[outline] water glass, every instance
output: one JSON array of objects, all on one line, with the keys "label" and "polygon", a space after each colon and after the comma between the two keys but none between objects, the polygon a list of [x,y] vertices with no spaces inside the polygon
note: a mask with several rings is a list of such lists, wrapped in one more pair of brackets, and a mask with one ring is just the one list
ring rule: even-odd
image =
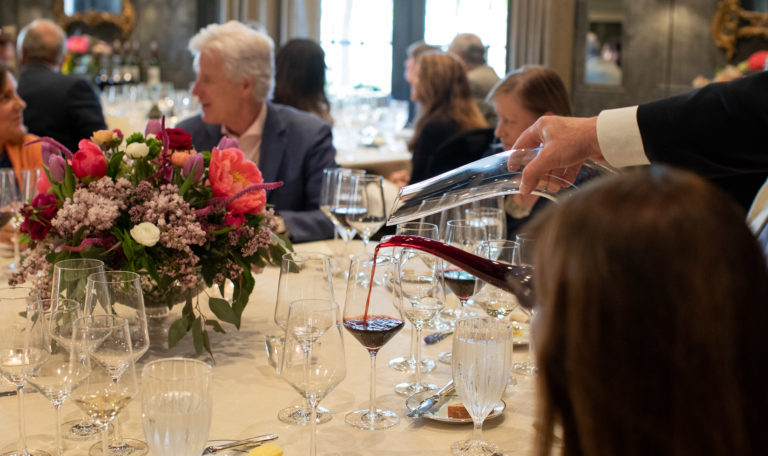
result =
[{"label": "water glass", "polygon": [[144,434],[152,454],[159,456],[196,455],[202,452],[208,439],[211,422],[212,408],[212,369],[210,365],[198,360],[179,358],[169,358],[151,361],[142,370],[142,420]]},{"label": "water glass", "polygon": [[452,350],[452,373],[457,392],[473,421],[474,426],[473,437],[469,440],[457,441],[450,446],[453,454],[465,456],[489,456],[504,453],[496,444],[482,440],[482,426],[485,419],[499,402],[508,383],[509,379],[513,346],[512,329],[503,321],[481,317],[470,317],[456,321]]}]

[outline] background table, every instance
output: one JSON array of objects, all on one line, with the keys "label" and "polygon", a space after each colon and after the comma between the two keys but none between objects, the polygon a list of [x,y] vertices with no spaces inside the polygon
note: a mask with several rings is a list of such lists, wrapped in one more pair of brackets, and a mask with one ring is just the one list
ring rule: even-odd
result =
[{"label": "background table", "polygon": [[[289,456],[308,454],[309,428],[281,423],[276,417],[278,411],[300,397],[267,363],[264,345],[265,335],[277,331],[272,319],[279,273],[277,267],[269,267],[256,277],[256,285],[244,314],[240,332],[226,324],[227,334],[210,333],[215,360],[205,355],[200,358],[214,365],[213,418],[209,439],[238,439],[269,433],[279,433],[278,443]],[[350,456],[377,455],[447,455],[452,441],[469,438],[472,432],[472,424],[449,424],[406,417],[405,397],[394,394],[394,384],[410,379],[409,375],[391,370],[386,363],[391,359],[408,353],[411,327],[407,323],[405,328],[383,347],[377,358],[377,405],[397,412],[401,418],[400,425],[387,430],[377,431],[357,430],[345,424],[344,415],[350,411],[367,407],[369,382],[369,354],[359,343],[344,331],[347,372],[346,379],[320,403],[334,412],[332,421],[318,426],[318,454]],[[518,376],[518,385],[508,387],[504,396],[507,407],[502,416],[484,424],[484,436],[500,445],[507,455],[532,454],[534,429],[534,378]],[[54,406],[29,386],[25,395],[26,423],[30,446],[54,453]],[[189,335],[171,350],[166,349],[161,326],[152,330],[152,347],[137,365],[137,375],[148,361],[169,356],[196,357]],[[0,397],[0,451],[15,448],[17,437],[17,397]],[[120,416],[125,437],[144,439],[141,426],[140,400],[136,398]],[[425,375],[423,380],[441,385],[451,378],[450,366],[438,362],[435,370]],[[95,441],[77,442],[65,440],[66,455],[83,455]],[[435,345],[423,347],[423,355],[435,359],[439,352],[450,350],[451,337]],[[331,241],[295,245],[296,250],[330,252]],[[81,417],[80,411],[69,399],[62,408],[64,421]],[[346,280],[334,278],[338,304],[343,305]],[[172,318],[181,311],[179,306],[172,311]],[[361,242],[355,241],[355,248],[361,248]],[[515,356],[526,356],[517,352]]]}]

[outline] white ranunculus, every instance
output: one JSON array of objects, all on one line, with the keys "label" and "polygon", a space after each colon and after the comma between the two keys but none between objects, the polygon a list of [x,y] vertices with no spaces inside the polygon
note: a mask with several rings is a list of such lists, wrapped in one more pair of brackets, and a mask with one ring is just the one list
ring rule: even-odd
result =
[{"label": "white ranunculus", "polygon": [[126,154],[130,157],[135,159],[145,157],[149,152],[149,148],[143,143],[135,142],[130,144],[126,148]]},{"label": "white ranunculus", "polygon": [[160,231],[157,226],[149,222],[143,222],[133,227],[130,231],[132,238],[138,243],[148,247],[152,247],[158,242],[160,235]]}]

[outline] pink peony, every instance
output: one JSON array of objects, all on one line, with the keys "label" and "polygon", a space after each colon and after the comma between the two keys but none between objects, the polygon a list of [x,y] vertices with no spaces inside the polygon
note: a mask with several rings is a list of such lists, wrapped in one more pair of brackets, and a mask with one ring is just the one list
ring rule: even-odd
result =
[{"label": "pink peony", "polygon": [[67,39],[67,51],[74,53],[83,54],[87,52],[89,45],[89,41],[88,37],[80,35],[75,35]]},{"label": "pink peony", "polygon": [[107,167],[106,159],[100,148],[90,140],[84,139],[78,143],[79,150],[73,155],[72,162],[73,171],[76,176],[81,179],[88,177],[100,178],[106,175]]},{"label": "pink peony", "polygon": [[[213,148],[209,169],[209,178],[214,196],[219,197],[228,197],[236,194],[250,185],[263,183],[263,177],[257,166],[251,161],[245,159],[242,151],[236,148],[223,149]],[[266,190],[255,190],[227,204],[227,208],[230,212],[240,214],[251,213],[256,214],[262,211],[266,202]]]}]

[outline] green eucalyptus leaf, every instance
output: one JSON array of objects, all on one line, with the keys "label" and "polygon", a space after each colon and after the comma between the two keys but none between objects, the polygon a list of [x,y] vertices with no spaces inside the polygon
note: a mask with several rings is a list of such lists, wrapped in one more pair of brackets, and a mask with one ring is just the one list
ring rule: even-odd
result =
[{"label": "green eucalyptus leaf", "polygon": [[226,333],[226,332],[219,322],[216,320],[209,319],[207,320],[206,321],[206,326],[208,326],[212,327],[215,332],[222,333]]},{"label": "green eucalyptus leaf", "polygon": [[201,318],[199,317],[194,320],[192,326],[193,344],[197,355],[202,354],[203,346],[203,332]]},{"label": "green eucalyptus leaf", "polygon": [[228,301],[220,298],[215,298],[211,297],[209,300],[209,307],[214,314],[221,320],[234,325],[239,328],[239,320]]},{"label": "green eucalyptus leaf", "polygon": [[169,329],[168,336],[168,342],[169,348],[172,348],[185,336],[189,329],[187,320],[183,318],[179,318],[172,323]]}]

